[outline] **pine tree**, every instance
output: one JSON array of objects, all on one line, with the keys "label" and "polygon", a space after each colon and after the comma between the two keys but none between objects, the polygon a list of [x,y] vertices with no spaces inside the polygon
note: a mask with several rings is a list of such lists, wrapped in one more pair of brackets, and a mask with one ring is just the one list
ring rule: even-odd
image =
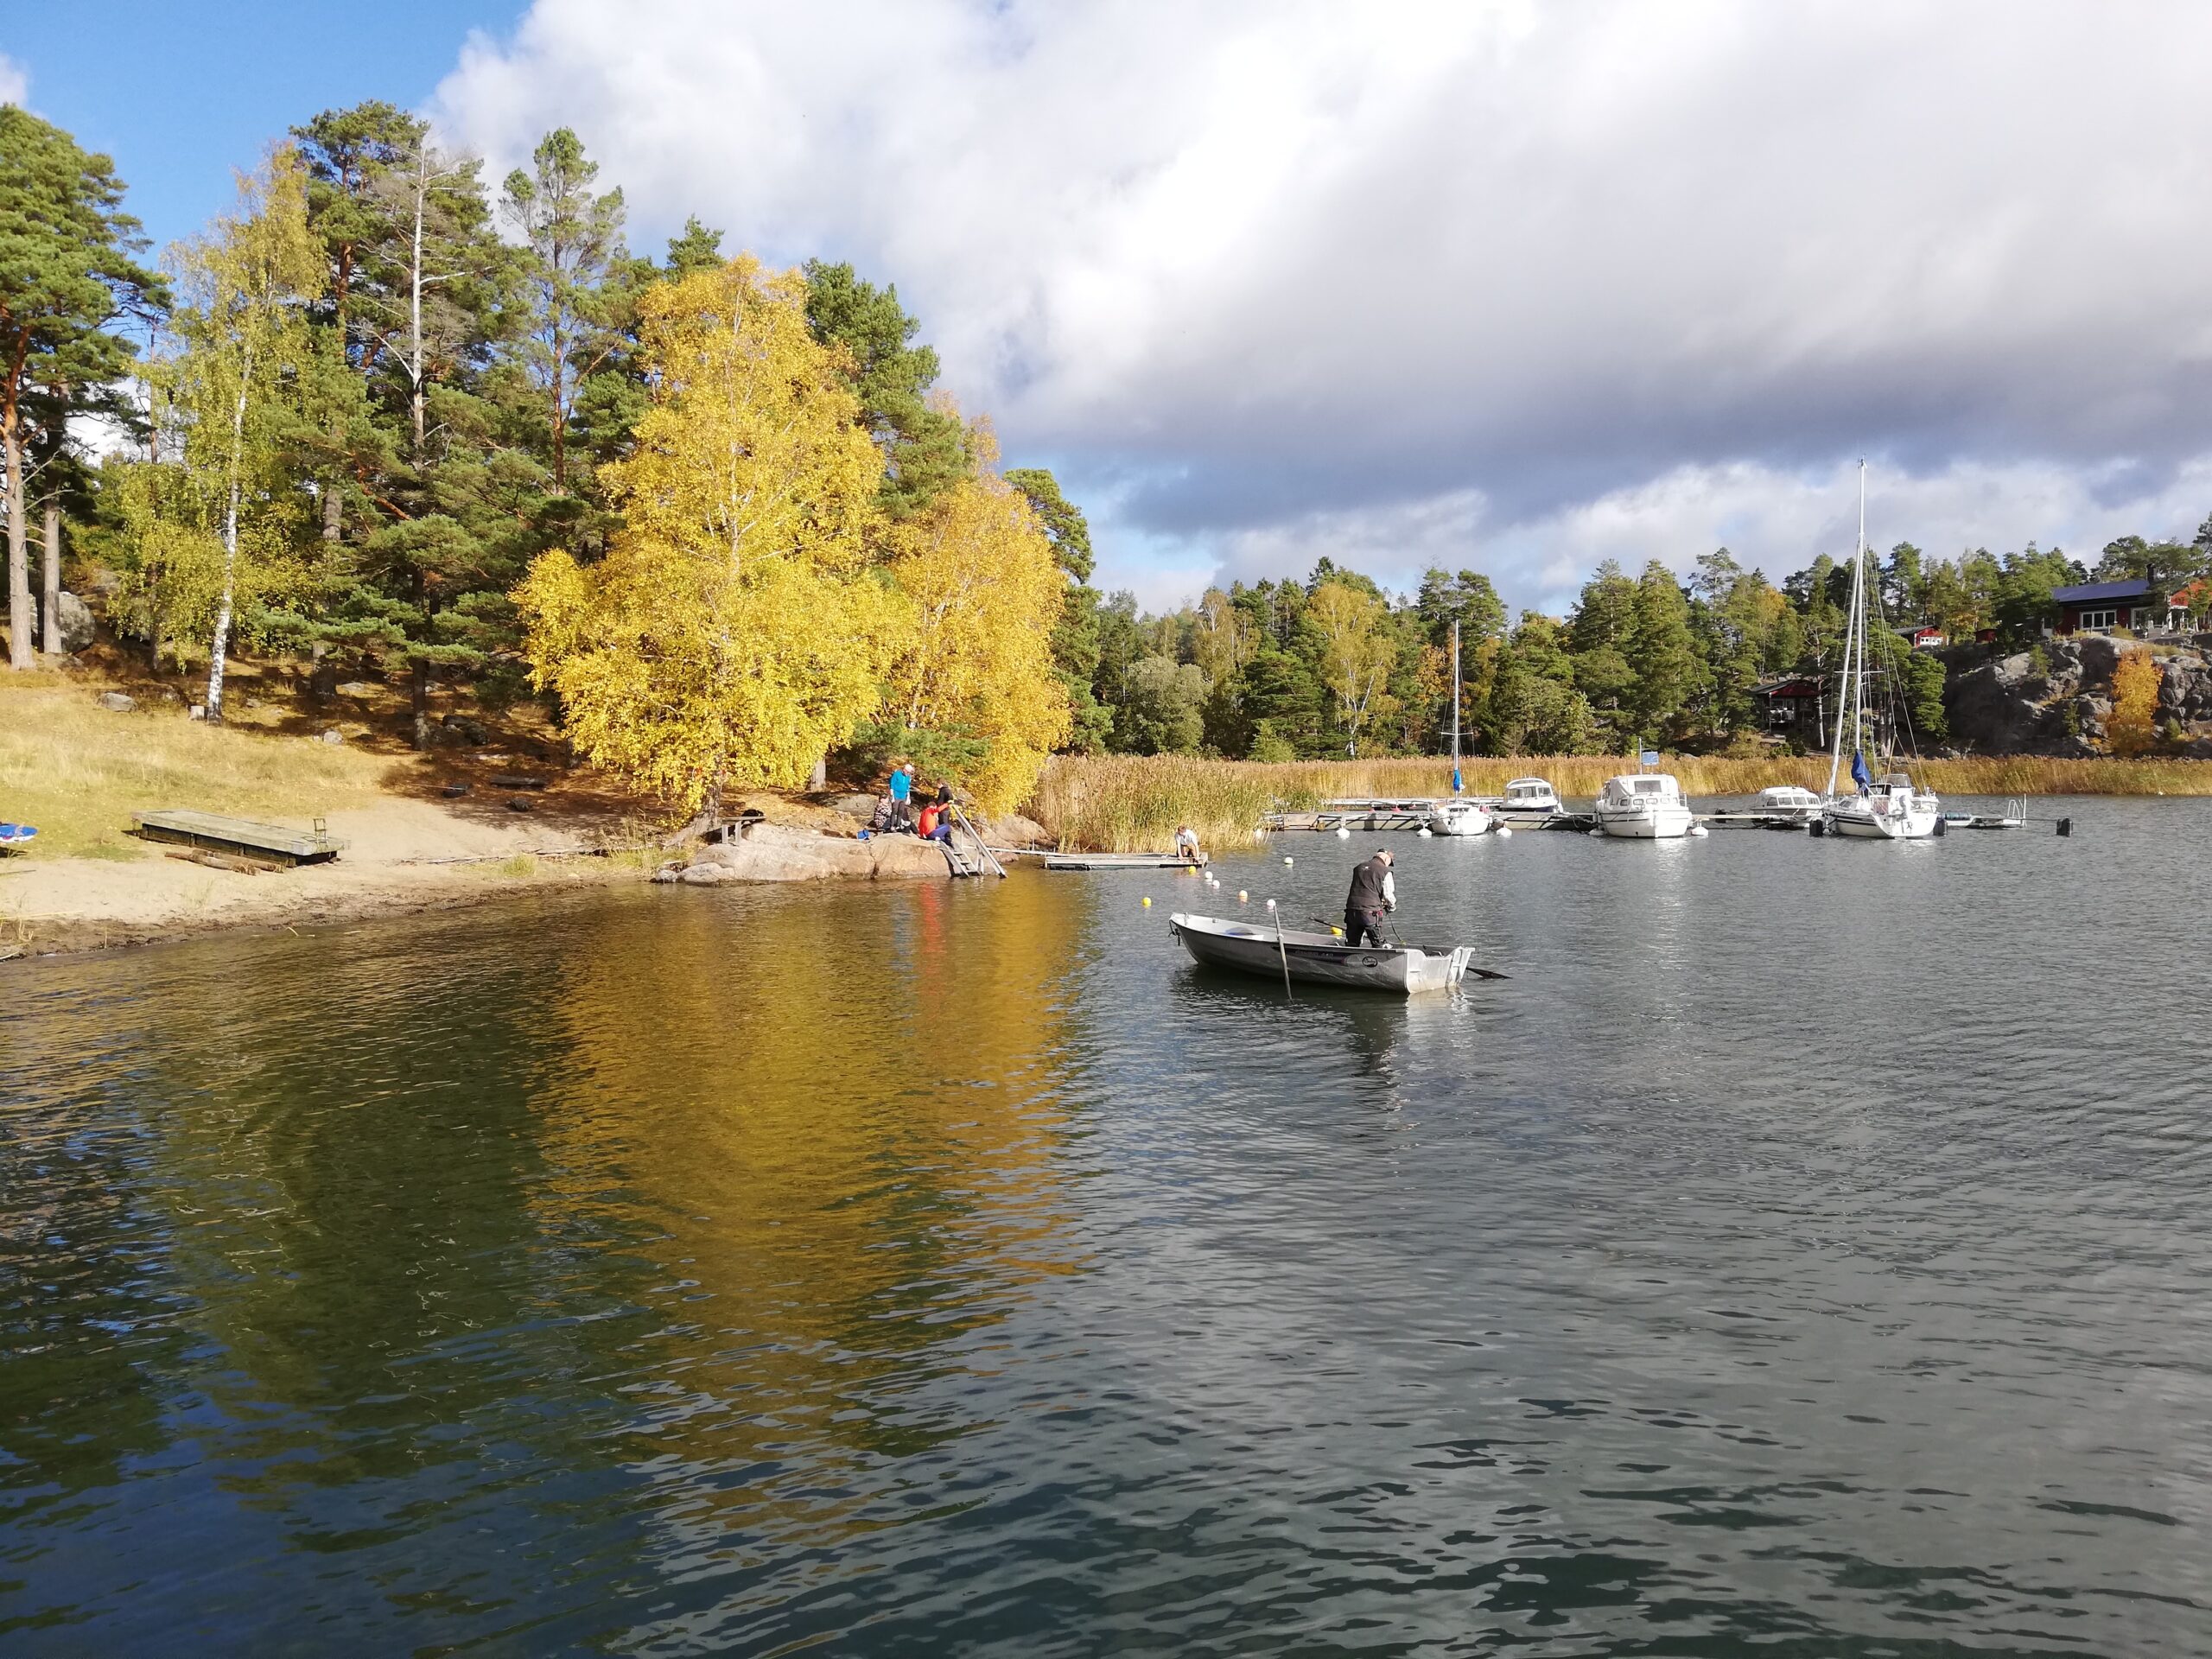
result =
[{"label": "pine tree", "polygon": [[941,492],[976,470],[961,423],[950,410],[930,407],[927,396],[940,371],[935,350],[911,343],[920,325],[901,308],[894,284],[880,289],[856,276],[851,265],[816,261],[806,264],[809,321],[819,340],[842,347],[849,359],[846,372],[868,429],[883,452],[886,466],[881,505],[893,519],[919,512]]},{"label": "pine tree", "polygon": [[149,317],[167,299],[162,279],[136,262],[144,245],[137,219],[121,210],[124,189],[108,157],[86,152],[60,129],[12,105],[0,106],[0,455],[5,459],[10,662],[18,669],[32,665],[34,652],[28,548],[29,504],[24,454],[33,406],[42,394],[52,405],[42,424],[57,431],[92,397],[122,378],[133,353],[113,329],[128,319]]}]

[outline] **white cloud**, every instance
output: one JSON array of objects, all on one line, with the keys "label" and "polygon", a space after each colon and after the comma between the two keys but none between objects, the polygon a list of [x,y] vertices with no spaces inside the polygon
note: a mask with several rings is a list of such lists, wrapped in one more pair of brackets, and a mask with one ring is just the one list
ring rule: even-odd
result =
[{"label": "white cloud", "polygon": [[3,53],[0,53],[0,105],[23,105],[28,97],[29,80],[29,73],[24,67]]},{"label": "white cloud", "polygon": [[[1891,456],[1887,502],[1930,515],[1897,530],[1920,542],[2081,539],[2204,482],[2212,440],[2212,313],[2202,296],[2212,231],[2196,199],[2212,162],[2212,111],[2193,84],[2212,44],[2212,9],[1974,0],[1777,6],[1764,1],[1219,5],[940,0],[764,10],[677,0],[647,8],[540,0],[509,42],[474,40],[437,97],[441,126],[505,169],[550,125],[574,124],[631,199],[633,224],[663,232],[694,211],[772,257],[842,257],[901,287],[965,402],[992,410],[1010,456],[1049,455],[1099,518],[1103,576],[1150,590],[1215,564],[1232,575],[1289,569],[1322,543],[1485,565],[1529,603],[1629,543],[1681,564],[1716,542],[1793,569],[1857,453]],[[2192,526],[2212,499],[2170,507]]]}]

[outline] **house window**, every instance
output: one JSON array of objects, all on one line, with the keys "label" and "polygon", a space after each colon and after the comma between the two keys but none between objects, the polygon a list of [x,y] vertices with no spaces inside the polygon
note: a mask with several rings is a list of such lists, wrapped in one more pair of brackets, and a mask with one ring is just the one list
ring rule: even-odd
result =
[{"label": "house window", "polygon": [[2082,610],[2077,616],[2076,626],[2082,629],[2109,629],[2117,625],[2117,613],[2113,608]]}]

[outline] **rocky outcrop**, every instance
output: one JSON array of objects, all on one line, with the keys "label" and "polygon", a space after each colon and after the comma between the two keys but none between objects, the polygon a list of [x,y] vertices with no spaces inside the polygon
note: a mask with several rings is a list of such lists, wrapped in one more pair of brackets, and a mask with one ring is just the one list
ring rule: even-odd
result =
[{"label": "rocky outcrop", "polygon": [[[1946,712],[1953,740],[1974,752],[2075,757],[2106,753],[2113,673],[2125,652],[2145,647],[2101,635],[2083,635],[2044,641],[2032,650],[1954,670],[1945,690]],[[2184,753],[2212,753],[2212,666],[2201,652],[2160,648],[2162,677],[2158,717],[2161,728],[2176,728]]]},{"label": "rocky outcrop", "polygon": [[741,839],[702,847],[687,861],[669,865],[655,874],[655,880],[704,886],[736,882],[795,882],[830,880],[894,880],[942,879],[950,875],[950,865],[940,846],[904,835],[853,839],[791,826],[761,823],[749,827]]}]

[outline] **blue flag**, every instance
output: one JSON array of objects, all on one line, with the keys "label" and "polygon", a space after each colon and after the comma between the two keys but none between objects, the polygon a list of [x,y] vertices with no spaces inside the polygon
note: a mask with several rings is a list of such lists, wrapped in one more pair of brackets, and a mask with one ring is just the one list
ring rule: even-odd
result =
[{"label": "blue flag", "polygon": [[1868,792],[1872,780],[1861,752],[1854,750],[1851,775],[1861,794]]},{"label": "blue flag", "polygon": [[1659,752],[1652,750],[1642,750],[1640,753],[1640,764],[1645,766],[1657,766],[1661,757]]},{"label": "blue flag", "polygon": [[1452,777],[1452,789],[1455,795],[1462,792],[1464,787],[1460,770],[1455,766]]}]

